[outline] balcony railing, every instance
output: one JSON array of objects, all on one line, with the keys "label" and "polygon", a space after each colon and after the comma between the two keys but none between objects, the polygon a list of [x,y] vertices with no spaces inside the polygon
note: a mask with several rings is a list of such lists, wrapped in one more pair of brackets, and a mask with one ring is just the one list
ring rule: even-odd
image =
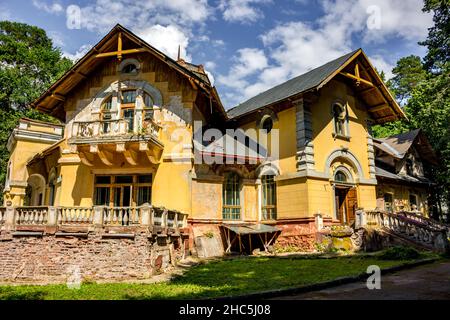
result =
[{"label": "balcony railing", "polygon": [[175,210],[171,210],[161,207],[155,207],[145,204],[138,207],[108,207],[104,206],[84,207],[53,207],[47,206],[25,207],[0,207],[0,225],[2,230],[27,230],[27,226],[31,230],[35,230],[42,226],[43,231],[47,227],[59,229],[69,227],[73,230],[77,227],[81,229],[91,228],[137,227],[149,228],[149,230],[156,232],[161,232],[178,233],[187,226],[187,215]]},{"label": "balcony railing", "polygon": [[158,137],[161,126],[156,123],[152,120],[144,120],[141,125],[136,126],[130,125],[129,121],[122,119],[117,120],[88,121],[77,121],[73,123],[71,136],[74,138],[86,138],[107,137],[120,136],[134,134],[151,135],[155,137]]}]

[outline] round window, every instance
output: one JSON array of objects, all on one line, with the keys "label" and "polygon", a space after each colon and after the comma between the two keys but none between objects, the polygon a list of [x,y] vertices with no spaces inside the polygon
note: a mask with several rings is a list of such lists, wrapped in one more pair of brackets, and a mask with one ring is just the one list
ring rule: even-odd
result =
[{"label": "round window", "polygon": [[337,173],[336,171],[335,177],[335,181],[338,182],[347,182],[347,177],[343,172],[339,171]]},{"label": "round window", "polygon": [[262,129],[266,130],[267,134],[268,133],[272,130],[273,126],[273,121],[271,117],[268,117],[264,119],[262,125]]}]

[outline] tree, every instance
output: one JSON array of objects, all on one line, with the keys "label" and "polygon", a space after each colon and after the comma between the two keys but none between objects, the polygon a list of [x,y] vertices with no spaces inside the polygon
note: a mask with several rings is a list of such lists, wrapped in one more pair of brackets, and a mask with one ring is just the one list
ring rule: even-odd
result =
[{"label": "tree", "polygon": [[426,80],[428,75],[419,56],[409,55],[411,56],[404,57],[398,60],[395,66],[392,71],[394,76],[389,82],[390,88],[393,92],[396,98],[401,104],[405,104],[410,97],[413,90],[415,88],[422,82]]},{"label": "tree", "polygon": [[46,35],[45,31],[37,27],[21,23],[6,21],[0,21],[0,120],[0,165],[0,188],[3,190],[9,153],[6,147],[9,136],[21,117],[28,117],[33,119],[57,122],[54,118],[31,109],[27,106],[34,100],[65,72],[71,67],[72,63],[69,59],[62,57],[60,49],[54,47],[50,38]]},{"label": "tree", "polygon": [[429,30],[428,36],[426,40],[419,43],[422,45],[427,46],[428,52],[424,59],[427,70],[439,73],[443,65],[450,60],[450,4],[449,0],[425,0],[423,11],[425,12],[429,12],[433,11],[434,15],[433,17],[434,25]]}]

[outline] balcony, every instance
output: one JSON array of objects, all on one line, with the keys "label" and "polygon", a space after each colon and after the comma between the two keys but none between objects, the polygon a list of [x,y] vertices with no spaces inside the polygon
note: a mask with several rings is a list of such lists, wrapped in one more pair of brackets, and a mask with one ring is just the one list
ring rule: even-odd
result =
[{"label": "balcony", "polygon": [[143,232],[152,235],[166,236],[170,235],[177,236],[187,233],[187,215],[178,211],[144,204],[138,207],[107,207],[103,206],[85,207],[52,207],[48,206],[20,207],[0,207],[0,229],[2,234],[8,233],[14,236],[40,236],[44,234],[67,235],[86,235],[90,233],[96,233],[108,236],[121,235],[130,235]]},{"label": "balcony", "polygon": [[84,143],[97,142],[100,140],[120,140],[126,137],[128,142],[130,137],[140,138],[151,137],[158,140],[161,126],[152,120],[144,120],[141,125],[136,125],[128,120],[122,119],[117,120],[85,121],[79,121],[73,122],[71,137],[69,142],[77,144]]},{"label": "balcony", "polygon": [[[161,126],[152,120],[137,121],[133,119],[104,120],[100,121],[79,121],[73,122],[71,136],[68,140],[72,152],[77,152],[82,162],[88,166],[103,166],[110,167],[118,165],[124,161],[131,166],[135,166],[159,163],[164,146],[160,139]],[[114,153],[118,153],[123,155],[123,157],[115,156]]]}]

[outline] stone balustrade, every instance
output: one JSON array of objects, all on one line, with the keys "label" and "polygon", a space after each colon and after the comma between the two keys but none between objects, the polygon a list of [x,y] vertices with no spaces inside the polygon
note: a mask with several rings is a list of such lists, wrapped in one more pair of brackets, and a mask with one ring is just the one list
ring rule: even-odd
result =
[{"label": "stone balustrade", "polygon": [[138,134],[151,135],[155,137],[158,137],[161,126],[152,120],[143,120],[142,124],[134,128],[129,128],[129,122],[123,119],[116,120],[87,121],[73,121],[71,137],[76,138],[86,139],[98,137],[109,137],[126,135],[131,133],[134,134]]},{"label": "stone balustrade", "polygon": [[44,206],[4,207],[0,208],[0,222],[1,230],[12,231],[22,231],[26,230],[35,231],[56,232],[65,228],[69,228],[73,231],[82,230],[92,232],[104,229],[112,230],[116,227],[121,229],[126,228],[148,228],[149,232],[162,233],[170,233],[179,234],[187,225],[187,214],[161,207],[154,207],[147,204],[137,207],[109,207],[105,206],[83,207],[60,207]]},{"label": "stone balustrade", "polygon": [[357,212],[357,216],[358,226],[379,227],[383,228],[395,234],[397,234],[410,240],[426,247],[440,251],[448,250],[449,246],[449,242],[447,234],[448,230],[444,227],[440,226],[436,224],[424,223],[424,220],[408,214],[397,214],[381,211],[361,211],[363,210]]}]

